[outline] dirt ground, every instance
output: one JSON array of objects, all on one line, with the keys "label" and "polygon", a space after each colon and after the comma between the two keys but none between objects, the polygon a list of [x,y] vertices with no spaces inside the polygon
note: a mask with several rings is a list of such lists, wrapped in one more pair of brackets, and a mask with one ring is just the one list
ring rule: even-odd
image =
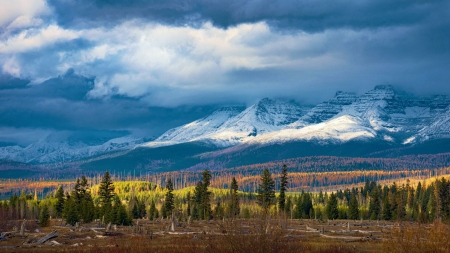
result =
[{"label": "dirt ground", "polygon": [[[110,226],[110,232],[105,232],[105,227],[99,223],[81,224],[78,228],[69,226],[61,226],[61,220],[52,220],[50,227],[34,229],[31,224],[25,226],[25,235],[21,236],[19,231],[13,233],[14,235],[0,242],[0,252],[156,252],[290,252],[385,252],[390,250],[385,246],[392,242],[393,230],[403,225],[395,222],[369,221],[348,221],[340,220],[324,222],[316,220],[285,220],[281,219],[263,220],[248,220],[191,221],[173,222],[169,220],[136,220],[134,226]],[[32,243],[39,238],[43,237],[53,231],[57,231],[59,235],[42,244]]]}]

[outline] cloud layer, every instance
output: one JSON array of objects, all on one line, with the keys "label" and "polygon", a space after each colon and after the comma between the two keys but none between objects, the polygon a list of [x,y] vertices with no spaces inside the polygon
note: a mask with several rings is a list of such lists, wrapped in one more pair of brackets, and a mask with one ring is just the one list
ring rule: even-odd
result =
[{"label": "cloud layer", "polygon": [[18,0],[14,1],[0,0],[0,111],[0,127],[19,128],[95,128],[110,129],[155,128],[151,123],[167,116],[174,124],[180,112],[189,108],[192,112],[185,119],[201,115],[196,106],[236,103],[249,103],[266,96],[294,99],[307,103],[317,103],[329,98],[337,90],[363,92],[380,83],[390,83],[418,93],[450,93],[450,1],[334,1],[270,1],[262,0],[240,1],[172,0],[158,1],[90,1]]}]

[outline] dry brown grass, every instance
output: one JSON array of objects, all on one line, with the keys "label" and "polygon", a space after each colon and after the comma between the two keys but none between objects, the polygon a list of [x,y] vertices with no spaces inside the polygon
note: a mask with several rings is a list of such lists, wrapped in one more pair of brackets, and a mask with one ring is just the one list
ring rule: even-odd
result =
[{"label": "dry brown grass", "polygon": [[407,223],[399,224],[392,230],[390,239],[385,244],[385,250],[391,252],[406,252],[410,253],[415,252],[450,252],[450,242],[449,238],[450,232],[450,225],[436,220],[433,224],[427,224]]},{"label": "dry brown grass", "polygon": [[[36,246],[25,246],[21,244],[26,238],[12,238],[0,243],[0,252],[110,252],[123,252],[127,253],[148,252],[163,253],[170,252],[193,253],[231,253],[312,252],[435,252],[449,252],[450,243],[447,238],[450,233],[450,225],[437,222],[433,224],[402,223],[358,221],[350,222],[351,231],[347,231],[347,221],[342,220],[326,222],[307,220],[266,219],[239,219],[220,221],[195,221],[190,224],[184,223],[178,228],[176,233],[167,233],[168,221],[162,221],[156,222],[144,220],[138,221],[144,228],[140,234],[133,233],[128,227],[119,227],[117,236],[95,237],[100,234],[86,228],[81,231],[70,232],[70,228],[57,226],[41,229],[43,233],[37,234],[30,230],[27,238],[41,236],[55,229],[61,234],[54,240],[62,244],[57,246],[46,245]],[[326,235],[335,238],[323,237],[317,232],[307,231],[306,226],[317,229],[324,228]],[[338,238],[346,236],[364,238],[370,238],[361,240],[351,241]],[[20,247],[11,249],[1,248],[8,245]],[[376,240],[370,239],[372,232]],[[154,232],[151,237],[147,231]],[[54,225],[60,224],[54,221]],[[89,224],[85,227],[94,226]]]}]

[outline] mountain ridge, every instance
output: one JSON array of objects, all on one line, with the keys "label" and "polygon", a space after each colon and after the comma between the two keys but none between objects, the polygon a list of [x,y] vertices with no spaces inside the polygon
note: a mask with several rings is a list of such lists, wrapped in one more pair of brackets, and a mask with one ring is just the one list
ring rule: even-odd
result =
[{"label": "mountain ridge", "polygon": [[387,146],[393,145],[400,148],[423,143],[429,141],[450,138],[450,96],[440,95],[420,97],[399,91],[390,85],[379,85],[361,95],[350,92],[337,91],[333,98],[313,106],[285,100],[265,98],[250,106],[228,106],[220,108],[211,114],[194,121],[169,130],[151,141],[146,138],[124,134],[101,138],[96,141],[91,141],[92,137],[81,139],[73,138],[62,133],[63,137],[50,135],[43,139],[26,147],[12,146],[0,146],[0,158],[29,163],[52,163],[71,162],[101,156],[109,153],[144,148],[156,148],[187,143],[200,143],[211,147],[217,152],[222,149],[234,152],[251,147],[278,145],[293,142],[310,142],[316,145],[340,145],[350,142],[357,142],[363,145],[372,145],[369,143],[382,143]]}]

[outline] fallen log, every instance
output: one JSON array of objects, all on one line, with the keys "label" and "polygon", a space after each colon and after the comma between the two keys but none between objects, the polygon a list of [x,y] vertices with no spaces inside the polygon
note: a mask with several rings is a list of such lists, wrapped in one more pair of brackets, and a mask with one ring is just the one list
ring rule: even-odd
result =
[{"label": "fallen log", "polygon": [[14,237],[15,233],[16,232],[3,232],[2,234],[1,232],[0,239],[2,241],[3,241],[7,239],[8,238]]},{"label": "fallen log", "polygon": [[310,227],[306,225],[306,230],[312,232],[321,232],[317,229],[315,229]]},{"label": "fallen log", "polygon": [[51,239],[58,237],[58,232],[55,230],[45,236],[39,239],[32,243],[33,244],[42,244]]}]

